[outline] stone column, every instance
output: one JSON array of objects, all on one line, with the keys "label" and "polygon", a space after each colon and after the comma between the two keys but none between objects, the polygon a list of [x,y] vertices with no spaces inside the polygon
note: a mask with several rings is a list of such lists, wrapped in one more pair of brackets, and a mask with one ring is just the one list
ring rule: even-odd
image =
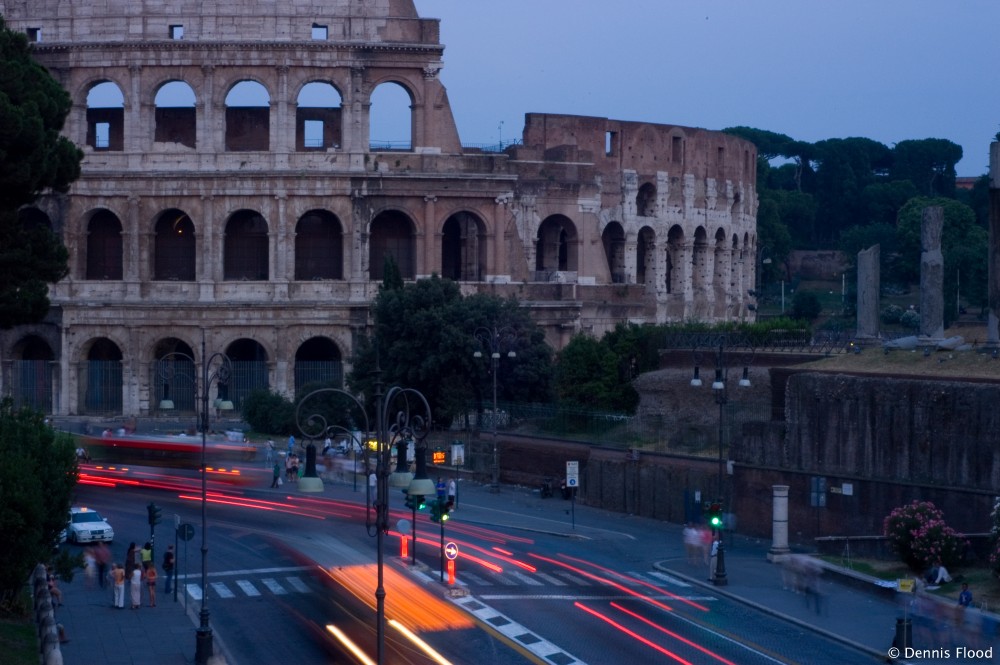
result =
[{"label": "stone column", "polygon": [[768,560],[775,562],[782,562],[790,552],[788,544],[788,505],[789,485],[773,485],[772,490],[772,545],[767,555]]},{"label": "stone column", "polygon": [[493,283],[509,283],[514,273],[513,267],[508,266],[506,238],[506,230],[508,207],[512,198],[512,193],[505,193],[495,198],[491,228],[493,232],[487,231],[485,237],[480,241],[489,243],[486,258],[487,265],[482,267],[485,281]]},{"label": "stone column", "polygon": [[920,307],[920,335],[932,339],[940,340],[944,337],[943,320],[943,279],[944,265],[941,247],[941,237],[943,225],[943,208],[939,206],[930,206],[923,210],[921,229],[921,242]]},{"label": "stone column", "polygon": [[437,196],[424,195],[423,199],[425,204],[422,223],[418,223],[418,228],[423,230],[422,233],[418,230],[418,243],[422,234],[422,247],[418,244],[418,247],[423,250],[417,252],[418,262],[414,270],[418,278],[428,277],[434,272],[440,273],[441,266],[437,262],[439,238],[436,209]]},{"label": "stone column", "polygon": [[1000,344],[1000,290],[1000,142],[993,142],[990,146],[990,163],[989,194],[990,210],[988,252],[988,301],[987,344],[995,348]]},{"label": "stone column", "polygon": [[137,300],[141,298],[140,287],[140,263],[146,262],[140,255],[140,198],[131,195],[128,199],[128,211],[123,230],[123,275],[127,300]]},{"label": "stone column", "polygon": [[858,253],[857,264],[857,338],[877,338],[879,333],[880,275],[880,245],[876,244],[869,248]]}]

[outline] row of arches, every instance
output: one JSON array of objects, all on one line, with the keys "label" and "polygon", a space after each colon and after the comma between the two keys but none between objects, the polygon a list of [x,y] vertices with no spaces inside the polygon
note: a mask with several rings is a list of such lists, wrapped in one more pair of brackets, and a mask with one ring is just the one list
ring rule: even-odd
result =
[{"label": "row of arches", "polygon": [[[96,337],[84,344],[79,354],[68,366],[75,375],[66,378],[76,383],[75,404],[70,399],[69,412],[83,414],[121,414],[125,400],[136,402],[135,396],[125,396],[127,362],[120,346],[108,337]],[[174,409],[183,412],[197,411],[195,378],[200,376],[201,359],[191,344],[178,338],[168,337],[157,341],[146,358],[140,360],[148,371],[135,373],[146,378],[139,390],[149,395],[150,412],[158,410],[163,400],[172,400]],[[26,406],[51,414],[60,384],[59,361],[51,346],[39,336],[31,334],[24,337],[14,345],[10,359],[4,361],[2,369],[2,392],[11,396],[18,407]],[[225,346],[224,352],[231,362],[232,372],[227,381],[218,385],[214,397],[233,401],[237,411],[251,391],[274,388],[274,360],[260,342],[249,338],[236,338]],[[292,381],[288,388],[298,394],[316,385],[341,387],[343,383],[343,355],[338,345],[326,336],[314,336],[301,343],[290,360]]]},{"label": "row of arches", "polygon": [[[246,79],[234,83],[225,93],[221,106],[225,109],[224,140],[224,151],[267,151],[271,146],[273,96],[266,86],[257,80]],[[342,93],[332,81],[313,80],[303,83],[295,95],[295,150],[303,152],[341,148],[345,131]],[[397,81],[388,81],[375,86],[365,104],[368,108],[369,147],[380,150],[412,150],[412,118],[413,94],[409,88]],[[153,139],[156,143],[177,145],[192,149],[198,148],[198,98],[193,87],[185,81],[172,79],[161,84],[153,95]],[[107,79],[94,82],[86,92],[86,144],[97,151],[122,152],[125,148],[126,98],[118,84]]]},{"label": "row of arches", "polygon": [[[149,281],[192,281],[215,278],[214,268],[218,261],[205,254],[198,242],[205,243],[205,234],[186,211],[172,207],[158,214],[152,223],[148,248]],[[342,280],[348,276],[345,236],[351,232],[336,214],[324,209],[312,209],[303,214],[294,225],[294,253],[292,277],[295,281]],[[223,281],[267,281],[273,277],[271,256],[274,232],[271,223],[258,211],[242,208],[230,214],[221,227],[221,273],[217,277]],[[488,257],[488,228],[482,217],[470,211],[459,211],[448,216],[440,228],[440,254],[433,269],[443,277],[457,281],[485,281]],[[82,230],[85,240],[77,244],[80,280],[113,281],[125,279],[125,226],[119,216],[105,207],[90,212]],[[366,229],[369,281],[382,280],[386,261],[392,258],[404,279],[415,279],[417,271],[417,224],[407,213],[393,209],[377,212]],[[577,270],[579,249],[575,223],[564,215],[553,215],[542,221],[537,234],[536,271],[544,272]],[[23,222],[52,228],[51,220],[37,207],[20,210]]]}]

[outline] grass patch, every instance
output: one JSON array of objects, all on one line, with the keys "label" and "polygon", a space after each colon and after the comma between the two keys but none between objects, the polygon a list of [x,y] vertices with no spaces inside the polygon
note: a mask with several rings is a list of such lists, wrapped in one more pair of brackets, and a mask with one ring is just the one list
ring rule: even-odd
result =
[{"label": "grass patch", "polygon": [[21,620],[2,618],[0,622],[0,653],[4,654],[4,663],[11,665],[37,665],[39,659],[35,634],[35,629],[32,623]]}]

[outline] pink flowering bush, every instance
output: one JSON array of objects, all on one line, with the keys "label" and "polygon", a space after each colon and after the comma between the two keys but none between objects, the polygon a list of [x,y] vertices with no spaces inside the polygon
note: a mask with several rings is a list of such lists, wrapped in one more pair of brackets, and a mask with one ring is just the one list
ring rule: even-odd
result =
[{"label": "pink flowering bush", "polygon": [[883,532],[893,550],[899,554],[902,561],[913,570],[921,572],[939,559],[947,567],[956,565],[960,561],[963,548],[966,544],[962,536],[945,524],[942,512],[931,502],[915,501],[909,504],[896,508],[883,521]]}]

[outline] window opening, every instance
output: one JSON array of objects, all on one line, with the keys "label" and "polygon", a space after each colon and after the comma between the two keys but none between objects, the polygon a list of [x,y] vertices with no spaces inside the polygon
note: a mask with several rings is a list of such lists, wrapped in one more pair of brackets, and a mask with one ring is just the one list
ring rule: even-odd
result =
[{"label": "window opening", "polygon": [[412,102],[409,92],[397,83],[386,83],[378,86],[371,95],[370,120],[370,148],[374,151],[386,151],[393,150],[408,151],[412,149]]},{"label": "window opening", "polygon": [[170,39],[175,40],[179,40],[183,38],[184,34],[184,26],[180,24],[169,25],[169,33]]},{"label": "window opening", "polygon": [[675,135],[672,139],[672,156],[671,158],[674,163],[682,163],[682,148],[683,150],[682,142],[683,138]]},{"label": "window opening", "polygon": [[179,144],[194,149],[196,145],[197,124],[195,95],[191,86],[182,81],[169,81],[159,88],[154,101],[155,107],[154,115],[155,123],[154,142]]},{"label": "window opening", "polygon": [[41,28],[35,27],[30,27],[26,30],[28,41],[32,43],[42,42]]},{"label": "window opening", "polygon": [[95,126],[94,148],[106,150],[110,145],[110,123],[106,122],[98,122]]},{"label": "window opening", "polygon": [[298,151],[323,149],[331,147],[339,148],[341,140],[341,96],[335,87],[328,82],[315,81],[305,84],[297,97],[296,122],[296,145]]},{"label": "window opening", "polygon": [[612,156],[615,154],[617,146],[617,133],[609,131],[605,135],[605,152],[606,156]]},{"label": "window opening", "polygon": [[312,39],[315,40],[328,40],[328,26],[315,23],[313,23],[311,31]]},{"label": "window opening", "polygon": [[109,81],[104,81],[93,86],[87,94],[87,131],[86,144],[96,150],[122,151],[124,147],[124,97],[116,84]]},{"label": "window opening", "polygon": [[263,85],[255,81],[244,80],[233,86],[226,98],[226,134],[225,138],[227,151],[265,151],[269,149],[270,113],[270,98],[267,90]]},{"label": "window opening", "polygon": [[304,147],[309,148],[320,148],[324,147],[323,136],[324,124],[322,120],[304,120]]}]

